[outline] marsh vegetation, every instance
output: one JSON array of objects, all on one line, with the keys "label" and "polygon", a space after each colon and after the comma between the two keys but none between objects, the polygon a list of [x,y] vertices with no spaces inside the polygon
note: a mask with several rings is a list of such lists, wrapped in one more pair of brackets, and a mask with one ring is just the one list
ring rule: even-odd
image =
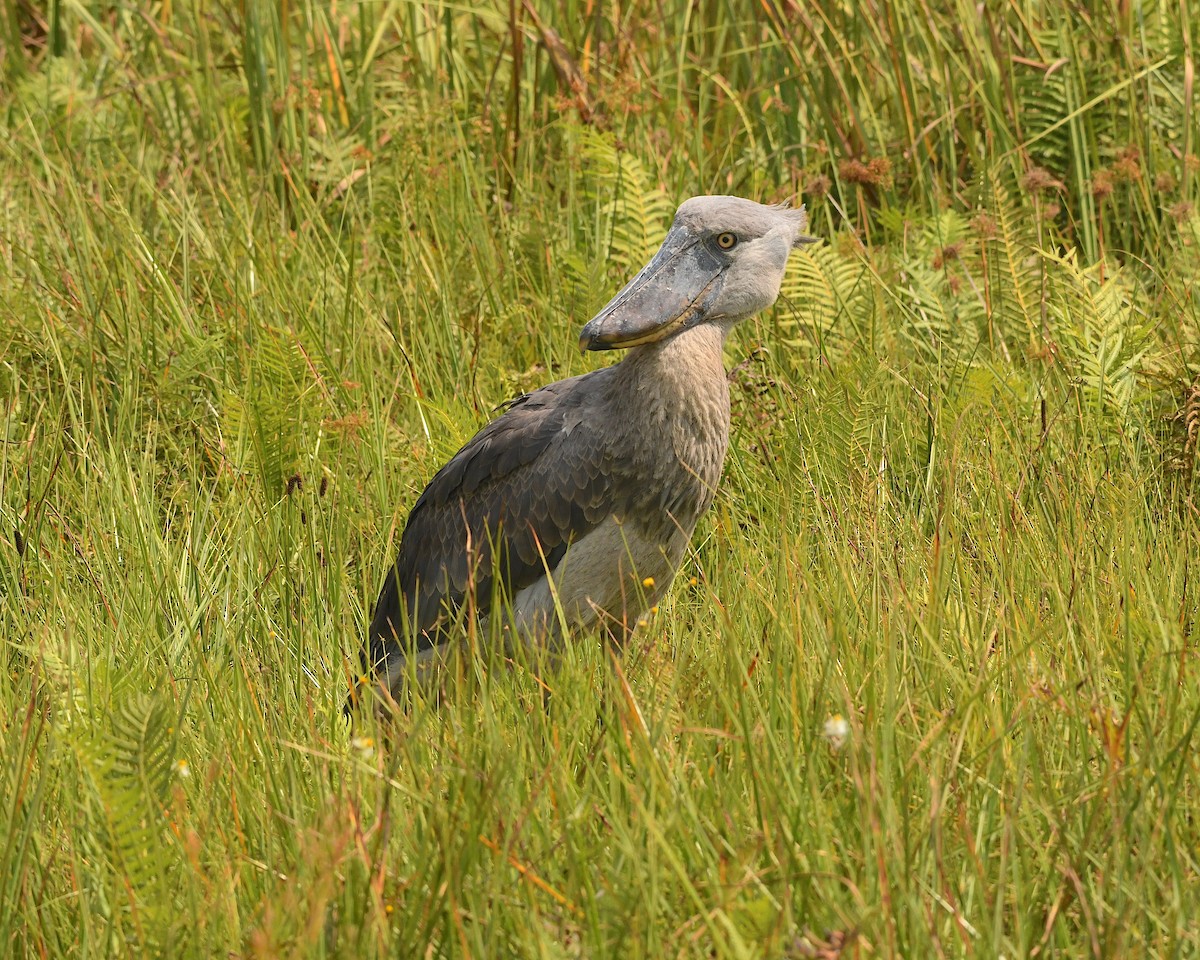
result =
[{"label": "marsh vegetation", "polygon": [[[1200,954],[1196,456],[1200,427],[1200,238],[1195,9],[1178,2],[663,2],[85,2],[0,1],[0,659],[0,954],[21,956],[1178,957]],[[577,352],[578,329],[659,243],[677,201],[699,192],[807,202],[817,244],[795,254],[780,302],[729,341],[735,431],[722,487],[674,587],[617,672],[594,643],[576,644],[553,676],[550,708],[529,669],[467,670],[454,696],[385,733],[369,716],[351,730],[341,712],[366,622],[409,506],[440,464],[517,393],[608,360]]]}]

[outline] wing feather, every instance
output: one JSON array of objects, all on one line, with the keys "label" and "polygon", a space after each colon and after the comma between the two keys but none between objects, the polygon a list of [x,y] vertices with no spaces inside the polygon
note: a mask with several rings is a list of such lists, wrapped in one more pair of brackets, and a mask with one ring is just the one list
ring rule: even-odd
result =
[{"label": "wing feather", "polygon": [[484,427],[434,477],[411,510],[395,564],[387,573],[374,613],[369,646],[372,667],[405,650],[405,636],[412,636],[418,652],[440,643],[439,627],[455,614],[473,588],[476,611],[486,616],[492,601],[494,570],[511,596],[557,566],[569,545],[621,509],[620,492],[625,486],[610,472],[613,459],[596,424],[603,419],[598,410],[612,367],[559,382],[517,399],[505,413]]}]

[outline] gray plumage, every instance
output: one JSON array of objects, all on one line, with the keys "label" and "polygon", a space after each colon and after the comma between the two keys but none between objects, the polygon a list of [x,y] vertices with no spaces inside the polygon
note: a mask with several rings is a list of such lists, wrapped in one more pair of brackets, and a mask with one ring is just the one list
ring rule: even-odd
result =
[{"label": "gray plumage", "polygon": [[583,349],[629,349],[622,363],[549,385],[524,396],[475,435],[435,476],[411,510],[394,567],[387,574],[371,624],[367,655],[382,688],[395,696],[402,687],[409,659],[423,678],[462,629],[455,625],[465,607],[484,622],[490,616],[497,585],[511,607],[511,633],[528,643],[554,644],[562,634],[600,627],[619,639],[665,591],[683,557],[696,522],[713,501],[728,444],[729,398],[721,348],[731,326],[775,302],[790,250],[804,242],[805,212],[728,197],[699,197],[683,203],[657,256],[585,327],[580,342]]}]

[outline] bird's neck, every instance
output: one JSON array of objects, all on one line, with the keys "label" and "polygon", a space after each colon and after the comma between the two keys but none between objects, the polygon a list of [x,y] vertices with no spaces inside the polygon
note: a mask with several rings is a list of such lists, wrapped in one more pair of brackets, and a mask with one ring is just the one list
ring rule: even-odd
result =
[{"label": "bird's neck", "polygon": [[705,323],[663,340],[632,349],[620,365],[628,386],[640,392],[649,389],[659,393],[663,402],[681,402],[686,406],[690,402],[724,398],[724,407],[728,409],[728,394],[727,377],[723,362],[723,348],[727,330],[717,323]]},{"label": "bird's neck", "polygon": [[626,426],[641,448],[650,447],[673,450],[685,472],[700,479],[705,489],[703,506],[707,506],[720,475],[728,443],[730,412],[728,383],[722,353],[726,330],[715,324],[703,324],[664,340],[631,350],[629,355],[618,365],[614,386],[622,394],[617,409],[637,410],[636,421]]}]

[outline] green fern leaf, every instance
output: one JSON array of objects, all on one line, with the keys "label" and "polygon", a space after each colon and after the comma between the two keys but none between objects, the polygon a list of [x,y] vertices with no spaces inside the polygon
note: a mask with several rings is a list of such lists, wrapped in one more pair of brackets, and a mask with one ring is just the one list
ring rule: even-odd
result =
[{"label": "green fern leaf", "polygon": [[778,321],[786,345],[794,347],[803,347],[836,335],[841,324],[859,331],[868,327],[874,308],[874,292],[866,262],[858,258],[843,256],[832,246],[821,243],[805,248],[791,257],[781,288],[781,299],[786,309]]},{"label": "green fern leaf", "polygon": [[166,812],[173,762],[172,712],[162,698],[137,693],[120,703],[108,717],[108,729],[75,739],[76,752],[91,792],[83,804],[89,823],[85,836],[93,858],[106,866],[108,874],[116,881],[109,888],[127,891],[125,908],[138,928],[140,915],[157,913],[169,906],[174,850],[167,831]]},{"label": "green fern leaf", "polygon": [[661,242],[673,216],[674,204],[640,159],[630,151],[618,148],[613,138],[590,129],[580,130],[582,153],[587,165],[586,193],[600,214],[597,222],[602,223],[607,231],[605,257],[625,272],[638,269],[650,258]]},{"label": "green fern leaf", "polygon": [[1076,388],[1083,393],[1085,407],[1101,418],[1114,418],[1122,428],[1132,428],[1134,407],[1142,390],[1139,383],[1142,363],[1148,352],[1151,329],[1148,321],[1135,310],[1136,292],[1121,273],[1113,272],[1101,279],[1099,265],[1086,269],[1080,267],[1073,251],[1062,257],[1047,256],[1056,266],[1051,272],[1048,312],[1051,335],[1057,347],[1060,360],[1066,367]]}]

